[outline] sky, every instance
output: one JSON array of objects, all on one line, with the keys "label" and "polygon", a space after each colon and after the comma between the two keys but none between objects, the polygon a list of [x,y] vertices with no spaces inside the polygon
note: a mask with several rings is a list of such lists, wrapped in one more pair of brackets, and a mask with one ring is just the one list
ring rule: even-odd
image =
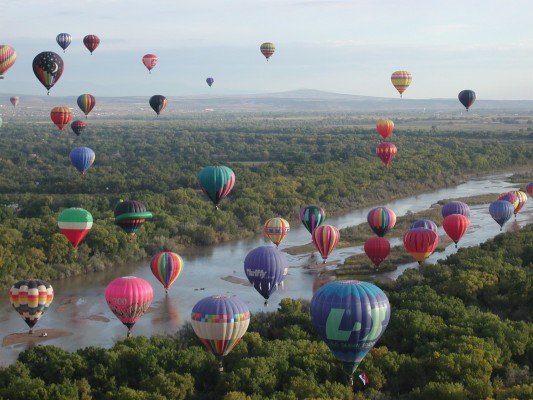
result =
[{"label": "sky", "polygon": [[[0,93],[15,95],[46,95],[46,90],[34,76],[31,65],[34,57],[42,51],[54,51],[64,59],[64,74],[51,90],[52,96],[67,96],[90,93],[96,96],[149,96],[160,93],[166,96],[222,95],[268,93],[305,89],[312,89],[338,93],[392,98],[400,96],[390,81],[391,72],[404,69],[412,73],[413,80],[403,97],[415,99],[454,98],[463,89],[475,90],[478,99],[505,100],[533,100],[533,0],[402,0],[157,0],[94,0],[88,1],[64,0],[0,0],[2,23],[0,27],[0,43],[12,46],[17,51],[17,61],[0,82]],[[99,36],[101,43],[91,56],[81,40],[90,33]],[[159,62],[150,75],[140,60],[147,53],[157,54]],[[56,43],[56,35],[63,32],[70,33],[74,40],[65,53]],[[268,63],[259,51],[261,42],[273,42],[277,49]],[[208,76],[216,80],[211,88],[205,82]]]}]

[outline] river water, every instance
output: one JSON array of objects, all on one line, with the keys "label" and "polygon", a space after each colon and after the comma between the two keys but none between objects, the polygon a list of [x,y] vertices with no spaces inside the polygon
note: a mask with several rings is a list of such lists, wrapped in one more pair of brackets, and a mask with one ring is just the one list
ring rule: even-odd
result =
[{"label": "river water", "polygon": [[[184,261],[183,271],[166,295],[162,286],[152,274],[147,261],[115,268],[101,273],[50,282],[54,288],[55,298],[47,312],[37,324],[35,329],[59,329],[71,332],[69,336],[44,341],[70,351],[89,346],[110,347],[118,340],[125,338],[127,330],[110,311],[104,299],[105,286],[113,279],[120,276],[132,275],[146,279],[154,287],[154,299],[151,308],[132,329],[133,335],[149,336],[159,333],[175,333],[184,322],[189,320],[192,307],[202,298],[213,294],[237,295],[248,305],[251,311],[275,310],[283,297],[311,299],[315,277],[306,266],[322,262],[318,252],[295,255],[287,255],[290,267],[283,284],[271,298],[267,307],[263,305],[264,300],[253,288],[247,285],[242,263],[249,251],[258,246],[271,244],[265,236],[257,238],[190,250],[180,253]],[[498,193],[519,189],[514,185],[504,180],[511,174],[502,174],[479,179],[474,179],[456,186],[397,200],[383,205],[392,209],[398,216],[427,209],[438,200],[471,196],[488,193]],[[460,247],[475,246],[500,233],[499,225],[490,217],[487,205],[471,206],[471,226],[459,243]],[[11,306],[6,293],[5,299],[0,306],[0,337],[15,333],[27,332],[28,328]],[[367,213],[372,207],[368,207],[340,216],[327,219],[327,223],[342,228],[366,222]],[[312,237],[302,224],[293,227],[281,245],[281,249],[310,243]],[[504,226],[504,231],[513,230],[533,221],[533,203],[530,199],[521,212]],[[19,353],[26,348],[27,344],[0,347],[0,366],[14,361]],[[346,257],[363,251],[361,246],[336,249],[327,259],[334,264],[343,261]],[[452,243],[444,252],[432,255],[427,262],[433,262],[457,251]],[[386,275],[394,280],[407,268],[416,268],[418,264],[414,262],[399,266],[398,270]],[[439,235],[444,234],[441,226]],[[393,240],[390,245],[399,244]]]}]

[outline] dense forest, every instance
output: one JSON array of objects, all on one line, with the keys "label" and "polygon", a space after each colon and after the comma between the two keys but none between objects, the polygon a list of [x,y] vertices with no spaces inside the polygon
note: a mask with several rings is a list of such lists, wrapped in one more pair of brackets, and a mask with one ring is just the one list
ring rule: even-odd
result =
[{"label": "dense forest", "polygon": [[533,226],[529,225],[518,232],[502,234],[478,247],[461,249],[446,260],[415,270],[407,270],[396,282],[380,285],[388,296],[392,312],[387,330],[375,347],[362,362],[356,374],[364,371],[370,381],[365,387],[358,378],[353,387],[347,386],[342,366],[315,333],[310,321],[308,300],[283,299],[277,311],[253,313],[248,331],[234,350],[224,360],[225,372],[218,372],[218,360],[201,345],[188,324],[173,336],[135,337],[118,342],[110,349],[90,347],[71,353],[53,346],[37,346],[21,353],[16,363],[0,370],[0,399],[18,400],[37,398],[44,400],[100,399],[111,400],[218,399],[226,400],[367,399],[450,399],[533,399],[533,378],[530,370],[533,359]]},{"label": "dense forest", "polygon": [[[300,206],[315,204],[324,207],[330,216],[361,206],[375,204],[414,193],[456,183],[473,174],[485,174],[491,170],[516,169],[529,166],[533,157],[529,130],[495,133],[493,129],[471,133],[446,132],[445,126],[435,130],[401,130],[402,119],[396,120],[396,130],[390,139],[399,148],[397,158],[386,168],[375,155],[375,149],[381,138],[375,130],[358,126],[358,121],[341,114],[306,119],[263,115],[186,114],[178,119],[98,121],[88,120],[88,129],[78,138],[67,128],[60,133],[50,121],[33,120],[4,123],[0,132],[3,144],[0,148],[0,287],[7,287],[17,280],[32,276],[53,279],[105,269],[111,265],[149,256],[159,250],[178,251],[185,246],[202,246],[259,234],[266,219],[281,216],[296,224]],[[235,172],[237,183],[229,197],[217,211],[198,188],[197,173],[206,165],[226,165]],[[57,228],[57,215],[66,207],[82,207],[91,212],[95,222],[91,231],[76,251]],[[113,223],[113,208],[121,198],[142,201],[155,217],[146,222],[133,241]],[[68,156],[73,147],[88,146],[97,154],[95,164],[82,176],[71,164]]]}]

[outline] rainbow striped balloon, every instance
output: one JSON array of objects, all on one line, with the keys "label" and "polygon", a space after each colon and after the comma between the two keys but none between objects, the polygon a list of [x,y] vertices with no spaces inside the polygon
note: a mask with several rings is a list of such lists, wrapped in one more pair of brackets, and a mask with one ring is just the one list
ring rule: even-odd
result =
[{"label": "rainbow striped balloon", "polygon": [[169,288],[179,276],[183,267],[183,259],[177,254],[172,252],[167,251],[163,252],[159,252],[153,256],[150,263],[150,267],[153,274],[162,284],[167,292]]},{"label": "rainbow striped balloon", "polygon": [[16,59],[16,52],[11,46],[7,45],[0,45],[0,79],[3,79],[3,74],[15,63]]},{"label": "rainbow striped balloon", "polygon": [[329,225],[321,225],[314,230],[312,236],[312,241],[316,248],[320,253],[323,259],[324,264],[327,258],[336,247],[340,239],[340,235],[339,230],[335,226]]},{"label": "rainbow striped balloon", "polygon": [[281,243],[290,230],[290,226],[288,222],[284,219],[279,217],[275,217],[270,219],[266,221],[264,227],[264,231],[267,237],[277,246]]},{"label": "rainbow striped balloon", "polygon": [[400,70],[402,71],[396,71],[392,73],[391,77],[391,81],[393,85],[397,90],[400,94],[400,97],[402,97],[403,92],[408,88],[412,81],[412,74],[407,71],[406,71]]}]

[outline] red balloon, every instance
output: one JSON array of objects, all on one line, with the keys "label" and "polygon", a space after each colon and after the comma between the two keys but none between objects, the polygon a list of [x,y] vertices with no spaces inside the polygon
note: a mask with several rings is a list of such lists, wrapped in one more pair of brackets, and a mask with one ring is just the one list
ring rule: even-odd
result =
[{"label": "red balloon", "polygon": [[142,61],[145,66],[149,71],[149,73],[151,73],[150,71],[155,67],[158,61],[158,57],[154,54],[147,54],[143,56]]},{"label": "red balloon", "polygon": [[470,224],[469,218],[463,215],[459,214],[452,214],[445,217],[442,224],[444,229],[447,234],[455,243],[456,247],[458,242],[462,237],[468,228]]},{"label": "red balloon", "polygon": [[91,55],[94,50],[98,47],[100,43],[100,39],[95,35],[86,35],[83,40],[83,42],[86,48],[90,51]]},{"label": "red balloon", "polygon": [[391,163],[395,156],[397,152],[397,148],[396,147],[393,143],[387,142],[383,142],[378,145],[376,151],[377,156],[382,160],[385,165],[389,165]]},{"label": "red balloon", "polygon": [[72,112],[69,107],[59,106],[61,107],[55,107],[51,109],[50,115],[51,119],[61,132],[68,124],[72,118]]},{"label": "red balloon", "polygon": [[433,230],[425,228],[410,228],[404,235],[404,245],[406,249],[413,257],[420,264],[434,252],[438,245],[439,241],[438,235]]},{"label": "red balloon", "polygon": [[376,124],[376,128],[378,132],[383,138],[383,139],[387,139],[392,133],[394,129],[394,123],[392,120],[388,119],[379,119]]},{"label": "red balloon", "polygon": [[374,264],[377,268],[381,264],[390,253],[390,244],[388,240],[383,237],[374,236],[367,239],[364,245],[364,250],[366,254]]}]

